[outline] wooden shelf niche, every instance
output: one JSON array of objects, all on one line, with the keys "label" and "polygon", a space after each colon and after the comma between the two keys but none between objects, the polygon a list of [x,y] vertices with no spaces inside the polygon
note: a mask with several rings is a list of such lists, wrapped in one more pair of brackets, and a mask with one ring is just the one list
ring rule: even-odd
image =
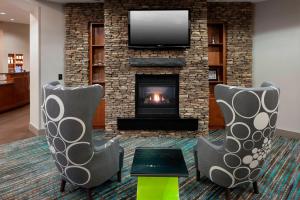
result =
[{"label": "wooden shelf niche", "polygon": [[[104,48],[105,44],[104,27],[104,23],[102,22],[100,23],[90,23],[89,38],[90,36],[89,53],[89,83],[92,84],[100,84],[105,90],[105,72],[104,59],[105,53]],[[94,128],[103,129],[105,128],[105,99],[103,98],[100,102],[98,106],[94,117],[93,124]]]},{"label": "wooden shelf niche", "polygon": [[23,71],[24,59],[24,55],[22,54],[21,54],[12,53],[8,54],[8,72],[10,73],[17,72],[21,72]]},{"label": "wooden shelf niche", "polygon": [[224,120],[223,116],[214,96],[214,87],[218,84],[227,84],[226,73],[226,34],[225,27],[223,23],[216,23],[212,22],[208,24],[208,57],[209,73],[213,75],[209,77],[209,129],[212,130],[217,129],[221,129],[225,127]]}]

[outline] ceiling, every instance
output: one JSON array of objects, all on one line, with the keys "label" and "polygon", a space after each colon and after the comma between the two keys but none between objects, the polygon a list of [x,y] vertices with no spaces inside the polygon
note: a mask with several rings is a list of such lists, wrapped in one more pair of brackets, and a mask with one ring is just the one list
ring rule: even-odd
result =
[{"label": "ceiling", "polygon": [[[9,22],[18,23],[29,24],[30,17],[30,13],[24,9],[23,9],[15,4],[12,0],[0,0],[0,13],[2,12],[4,12],[7,14],[3,15],[0,14],[0,22],[2,21]],[[9,20],[11,19],[14,19],[14,21]]]}]

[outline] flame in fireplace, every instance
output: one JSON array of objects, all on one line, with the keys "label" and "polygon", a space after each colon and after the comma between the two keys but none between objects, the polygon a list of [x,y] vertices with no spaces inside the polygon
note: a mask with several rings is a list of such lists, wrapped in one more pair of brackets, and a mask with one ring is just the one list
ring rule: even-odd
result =
[{"label": "flame in fireplace", "polygon": [[161,101],[160,95],[158,94],[154,94],[153,98],[155,98],[153,100],[157,103]]},{"label": "flame in fireplace", "polygon": [[170,103],[170,100],[165,96],[159,93],[151,93],[153,94],[149,94],[144,100],[144,103],[147,104],[166,104]]}]

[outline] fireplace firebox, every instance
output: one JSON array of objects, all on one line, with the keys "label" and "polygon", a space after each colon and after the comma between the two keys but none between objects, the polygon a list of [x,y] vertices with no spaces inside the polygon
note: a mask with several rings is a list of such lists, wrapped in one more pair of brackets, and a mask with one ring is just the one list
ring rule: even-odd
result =
[{"label": "fireplace firebox", "polygon": [[149,75],[141,74],[143,75],[138,74],[136,77],[136,96],[135,100],[136,104],[136,118],[179,118],[179,75]]}]

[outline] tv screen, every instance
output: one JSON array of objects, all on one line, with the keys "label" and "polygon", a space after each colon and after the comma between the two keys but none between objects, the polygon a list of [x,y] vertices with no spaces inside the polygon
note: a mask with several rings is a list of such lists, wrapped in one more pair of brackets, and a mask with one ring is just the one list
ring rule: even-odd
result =
[{"label": "tv screen", "polygon": [[189,10],[133,10],[129,12],[129,47],[134,48],[165,48],[169,47],[174,48],[178,47],[184,48],[189,47],[190,43],[190,35],[189,14]]}]

